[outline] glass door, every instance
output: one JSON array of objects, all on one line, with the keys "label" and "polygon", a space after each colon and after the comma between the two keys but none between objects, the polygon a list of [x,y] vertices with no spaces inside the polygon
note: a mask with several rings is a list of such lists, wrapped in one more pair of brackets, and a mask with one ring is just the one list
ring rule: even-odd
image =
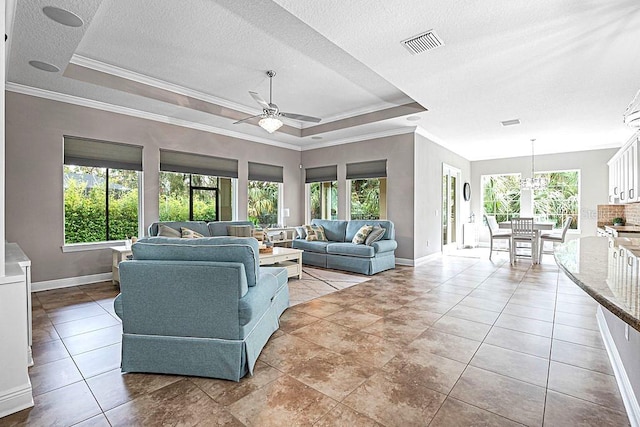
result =
[{"label": "glass door", "polygon": [[452,249],[457,249],[458,247],[459,209],[459,196],[460,192],[459,188],[460,176],[461,172],[459,169],[443,164],[442,185],[442,248],[443,252]]}]

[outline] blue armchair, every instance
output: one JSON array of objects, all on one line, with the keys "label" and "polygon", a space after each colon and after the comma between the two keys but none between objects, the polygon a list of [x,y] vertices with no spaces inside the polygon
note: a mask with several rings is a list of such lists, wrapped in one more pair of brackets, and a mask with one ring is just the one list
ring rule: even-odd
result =
[{"label": "blue armchair", "polygon": [[220,237],[193,239],[152,237],[141,239],[132,246],[133,259],[120,263],[120,280],[121,292],[114,302],[116,313],[122,320],[123,330],[121,367],[123,372],[148,372],[221,378],[237,381],[248,373],[253,373],[253,368],[262,349],[270,337],[279,327],[279,317],[289,304],[289,295],[286,269],[274,267],[259,267],[258,244],[254,238],[234,238]]}]

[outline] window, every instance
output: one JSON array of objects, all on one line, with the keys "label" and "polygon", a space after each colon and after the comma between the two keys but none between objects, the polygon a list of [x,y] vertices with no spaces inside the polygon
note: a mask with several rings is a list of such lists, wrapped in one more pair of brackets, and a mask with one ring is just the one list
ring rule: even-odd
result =
[{"label": "window", "polygon": [[347,179],[350,180],[350,219],[365,220],[386,219],[386,160],[375,161],[347,164]]},{"label": "window", "polygon": [[280,223],[278,214],[279,210],[279,202],[283,178],[283,168],[280,166],[275,166],[257,163],[249,162],[248,167],[248,219],[257,225],[264,227],[269,227]]},{"label": "window", "polygon": [[194,154],[160,150],[160,186],[159,220],[164,221],[182,221],[193,220],[210,221],[233,220],[234,183],[232,179],[237,178],[237,160],[220,158]]},{"label": "window", "polygon": [[533,197],[534,215],[542,220],[555,222],[554,228],[561,228],[566,218],[570,216],[574,219],[571,225],[570,229],[579,229],[579,192],[580,174],[578,170],[568,170],[566,171],[542,172],[534,174],[536,178],[547,178],[548,186],[544,189],[534,191]]},{"label": "window", "polygon": [[481,179],[484,215],[495,216],[498,222],[505,221],[510,221],[512,217],[520,215],[520,199],[521,195],[520,188],[520,174],[505,174],[501,175],[483,175]]},{"label": "window", "polygon": [[329,219],[337,219],[337,206],[338,202],[337,189],[337,181],[332,181],[328,182],[317,182],[309,184],[310,218]]},{"label": "window", "polygon": [[142,167],[142,147],[122,144],[89,140],[65,136],[64,145],[64,166],[63,170],[64,196],[64,244],[103,242],[124,239],[139,234],[140,174]]},{"label": "window", "polygon": [[305,172],[305,180],[307,187],[308,204],[309,212],[308,210],[309,219],[337,219],[338,198],[337,189],[337,165],[327,166],[311,168],[307,168]]},{"label": "window", "polygon": [[187,174],[172,172],[160,172],[160,205],[159,220],[164,221],[180,221],[195,220],[208,221],[231,220],[231,209],[218,209],[222,206],[231,206],[231,191],[232,183],[230,178],[221,178],[214,176],[194,174]]}]

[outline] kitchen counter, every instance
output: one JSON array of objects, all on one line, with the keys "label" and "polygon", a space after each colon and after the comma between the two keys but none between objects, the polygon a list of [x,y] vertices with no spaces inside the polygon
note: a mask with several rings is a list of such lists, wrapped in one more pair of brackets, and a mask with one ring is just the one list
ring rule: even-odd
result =
[{"label": "kitchen counter", "polygon": [[612,226],[608,226],[608,225],[604,228],[614,230],[619,233],[640,233],[640,226],[634,225]]},{"label": "kitchen counter", "polygon": [[[601,305],[636,330],[640,332],[640,295],[638,287],[638,275],[633,276],[633,282],[629,283],[625,277],[623,281],[618,273],[620,267],[611,262],[612,258],[611,253],[618,248],[623,248],[640,258],[640,238],[622,238],[586,237],[569,241],[555,247],[555,259],[560,268],[566,273],[568,277]],[[610,248],[610,242],[615,248]]]}]

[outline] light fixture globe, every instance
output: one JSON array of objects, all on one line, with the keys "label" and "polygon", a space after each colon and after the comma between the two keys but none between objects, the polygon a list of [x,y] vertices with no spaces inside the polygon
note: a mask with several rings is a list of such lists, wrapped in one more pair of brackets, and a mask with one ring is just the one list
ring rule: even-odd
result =
[{"label": "light fixture globe", "polygon": [[272,116],[266,116],[268,117],[264,117],[258,122],[259,126],[266,130],[268,133],[272,133],[279,129],[283,124],[283,122],[277,118]]}]

